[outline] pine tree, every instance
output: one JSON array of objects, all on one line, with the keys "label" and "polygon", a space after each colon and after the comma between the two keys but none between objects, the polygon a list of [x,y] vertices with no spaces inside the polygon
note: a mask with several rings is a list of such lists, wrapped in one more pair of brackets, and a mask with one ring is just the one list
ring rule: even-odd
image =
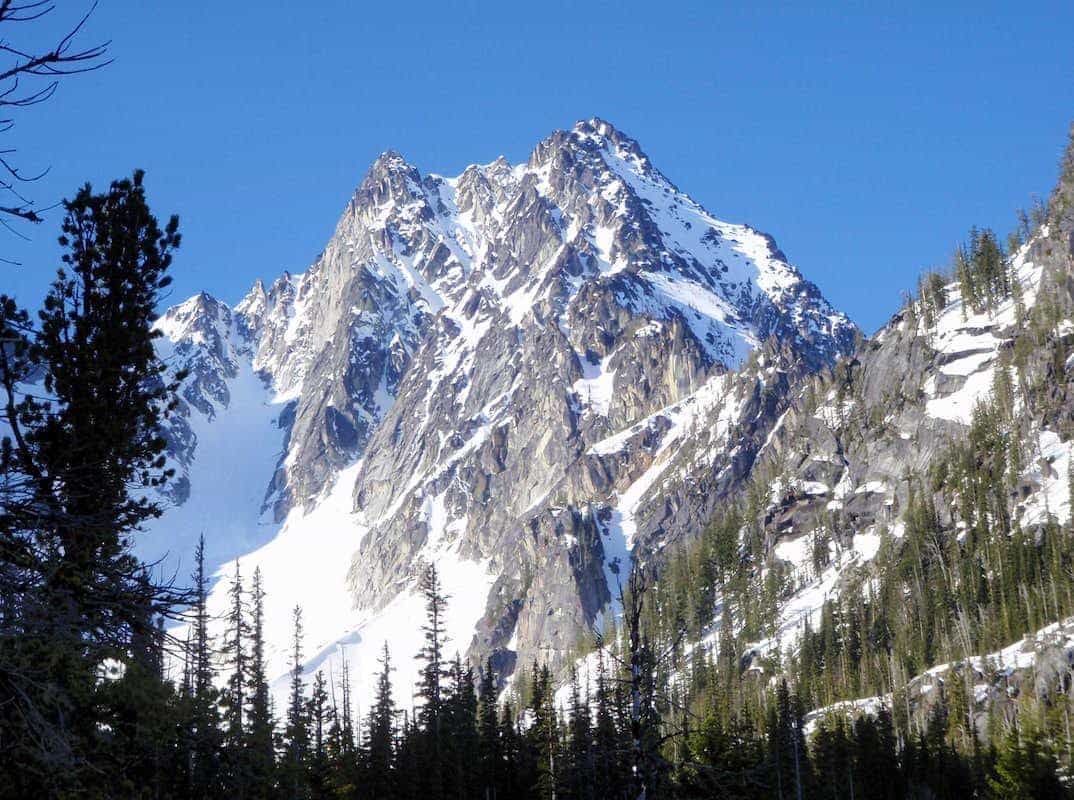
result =
[{"label": "pine tree", "polygon": [[1022,732],[1016,724],[1011,729],[1000,750],[993,777],[989,779],[989,795],[996,800],[1013,800],[1032,797],[1036,800],[1058,800],[1069,796],[1058,779],[1058,762],[1045,737],[1035,727]]},{"label": "pine tree", "polygon": [[369,764],[361,765],[355,749],[350,708],[350,684],[348,664],[344,654],[342,661],[342,673],[339,688],[341,695],[338,703],[336,694],[337,688],[335,681],[331,681],[331,712],[327,738],[327,750],[329,765],[329,788],[334,797],[349,797],[355,795],[358,785],[363,782],[360,773],[364,765],[367,769]]},{"label": "pine tree", "polygon": [[535,787],[536,797],[540,800],[550,800],[555,797],[558,779],[558,725],[554,704],[554,691],[551,674],[547,665],[539,666],[535,661],[532,666],[531,695],[529,706],[531,724],[527,732],[526,740],[534,755],[537,779]]},{"label": "pine tree", "polygon": [[534,754],[530,748],[526,747],[510,702],[505,702],[500,713],[499,738],[503,771],[495,793],[495,798],[531,797],[537,784],[537,772]]},{"label": "pine tree", "polygon": [[[11,790],[29,795],[100,790],[112,768],[96,750],[107,738],[100,736],[97,668],[107,659],[127,661],[132,637],[151,633],[143,628],[180,598],[159,586],[130,550],[130,534],[162,511],[143,488],[160,486],[169,476],[159,424],[175,409],[178,375],[169,378],[153,347],[156,307],[170,279],[166,273],[180,239],[175,216],[161,229],[146,202],[142,172],[115,183],[98,195],[87,185],[64,205],[62,266],[49,290],[35,326],[10,297],[0,296],[0,386],[5,434],[0,452],[0,542],[0,607],[4,610],[0,671],[5,702],[0,703],[0,739],[4,760],[25,765]],[[24,391],[20,384],[39,379],[44,390]]]},{"label": "pine tree", "polygon": [[322,670],[315,674],[313,685],[306,706],[306,717],[309,727],[309,736],[310,744],[307,759],[309,794],[312,800],[327,800],[330,794],[329,756],[327,742],[327,733],[330,721],[330,710],[326,679]]},{"label": "pine tree", "polygon": [[[155,636],[134,636],[131,645],[131,660],[118,678],[101,682],[98,694],[99,719],[109,734],[100,739],[99,764],[107,765],[110,771],[108,780],[112,796],[133,796],[138,792],[146,792],[156,797],[169,797],[178,786],[181,764],[175,733],[181,721],[173,685],[164,680],[163,663],[164,632],[157,623]],[[0,787],[0,797],[11,797],[9,791]]]},{"label": "pine tree", "polygon": [[416,697],[422,702],[417,721],[423,735],[423,744],[421,756],[424,761],[422,776],[428,797],[434,799],[443,796],[444,747],[442,726],[444,713],[443,682],[448,676],[443,664],[444,630],[444,616],[447,599],[443,593],[435,565],[429,565],[422,577],[421,588],[425,601],[426,621],[422,628],[425,641],[416,658],[423,664]]},{"label": "pine tree", "polygon": [[226,620],[226,631],[223,646],[224,663],[231,669],[226,690],[222,699],[223,717],[226,735],[225,742],[228,756],[226,781],[229,794],[237,800],[245,800],[249,793],[250,780],[248,758],[247,726],[244,715],[247,703],[245,693],[249,680],[247,672],[247,641],[249,637],[240,564],[236,559],[232,580],[228,590],[230,605]]},{"label": "pine tree", "polygon": [[281,783],[289,800],[303,800],[309,796],[308,778],[306,771],[309,748],[309,723],[306,704],[304,700],[303,659],[302,643],[303,639],[302,612],[300,607],[296,606],[293,611],[293,630],[291,680],[284,738],[285,745],[283,758]]},{"label": "pine tree", "polygon": [[775,766],[777,789],[785,797],[800,800],[805,796],[809,779],[808,769],[809,765],[805,752],[805,743],[802,728],[802,711],[798,698],[792,695],[784,679],[778,687],[774,704],[770,705],[768,729],[770,753]]},{"label": "pine tree", "polygon": [[263,800],[271,796],[274,784],[275,764],[274,732],[276,723],[273,716],[264,654],[264,604],[265,594],[260,567],[254,570],[250,598],[252,608],[250,648],[245,696],[248,706],[246,717],[248,727],[247,742],[251,797]]},{"label": "pine tree", "polygon": [[342,741],[342,748],[344,752],[353,753],[356,743],[352,707],[350,674],[348,662],[344,654],[342,661],[342,683],[341,687],[342,699],[340,730]]},{"label": "pine tree", "polygon": [[457,653],[449,671],[449,683],[445,706],[444,732],[446,779],[445,792],[447,796],[462,797],[472,797],[477,786],[476,771],[479,755],[477,732],[477,698],[473,670],[468,666],[464,666],[461,658]]},{"label": "pine tree", "polygon": [[365,786],[372,798],[391,798],[394,783],[393,770],[395,766],[394,753],[395,719],[396,711],[392,693],[391,674],[393,670],[388,645],[385,641],[380,660],[381,668],[376,685],[373,706],[368,716],[368,725],[365,748],[366,772]]},{"label": "pine tree", "polygon": [[481,676],[479,695],[478,716],[479,760],[480,765],[478,770],[479,782],[478,786],[479,796],[492,798],[499,783],[501,768],[501,747],[498,724],[496,678],[490,657],[487,661]]},{"label": "pine tree", "polygon": [[570,702],[565,774],[563,782],[566,796],[578,800],[588,800],[597,796],[593,794],[596,772],[593,748],[591,719],[588,692],[583,693],[580,688],[576,671],[572,668],[570,678]]},{"label": "pine tree", "polygon": [[595,698],[594,749],[595,764],[594,793],[596,797],[623,797],[626,789],[624,778],[626,769],[621,757],[620,734],[616,721],[615,702],[607,673],[607,664],[603,648],[598,651],[598,668]]},{"label": "pine tree", "polygon": [[208,579],[205,573],[204,554],[204,536],[202,535],[195,551],[195,571],[192,577],[195,596],[193,613],[191,651],[189,655],[191,676],[189,705],[190,781],[193,793],[200,797],[216,797],[222,793],[218,754],[223,744],[223,738],[218,709],[219,693],[215,686],[207,606],[208,590]]}]

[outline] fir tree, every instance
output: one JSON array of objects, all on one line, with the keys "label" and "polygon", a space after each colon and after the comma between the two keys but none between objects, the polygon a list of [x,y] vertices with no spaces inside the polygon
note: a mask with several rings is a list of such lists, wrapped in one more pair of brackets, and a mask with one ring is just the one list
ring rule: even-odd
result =
[{"label": "fir tree", "polygon": [[444,616],[447,599],[443,593],[435,565],[429,565],[422,577],[421,588],[425,601],[426,621],[423,627],[424,643],[416,658],[422,665],[417,697],[421,703],[417,721],[423,733],[423,745],[421,755],[424,762],[421,778],[426,782],[425,790],[430,798],[440,798],[443,793],[443,725],[444,709],[443,682],[448,676],[443,664],[444,630]]},{"label": "fir tree", "polygon": [[477,785],[476,770],[478,763],[479,751],[477,733],[477,698],[473,670],[463,664],[461,657],[457,653],[449,670],[449,684],[445,707],[445,747],[446,781],[445,792],[447,796],[462,797],[473,796]]},{"label": "fir tree", "polygon": [[1035,727],[1023,732],[1016,724],[1011,729],[1000,750],[993,777],[989,779],[989,795],[996,800],[1012,800],[1024,798],[1034,798],[1038,800],[1058,800],[1069,796],[1058,778],[1058,763],[1045,737]]},{"label": "fir tree", "polygon": [[555,797],[558,778],[558,723],[553,703],[554,693],[551,674],[547,666],[539,666],[535,661],[532,670],[529,710],[531,721],[526,740],[534,755],[537,779],[535,788],[536,796],[540,800],[550,800]]},{"label": "fir tree", "polygon": [[564,794],[568,797],[578,800],[588,800],[597,796],[593,794],[596,772],[592,735],[592,727],[588,691],[583,693],[580,688],[576,671],[572,667],[570,679],[570,702],[566,758],[563,782]]},{"label": "fir tree", "polygon": [[395,766],[394,751],[395,723],[396,711],[392,693],[391,674],[393,670],[388,645],[385,641],[380,659],[381,669],[377,679],[373,706],[368,716],[368,725],[365,747],[366,771],[366,787],[371,797],[391,798],[394,783],[393,770]]},{"label": "fir tree", "polygon": [[208,798],[217,796],[221,793],[219,753],[223,743],[223,736],[218,708],[219,693],[215,686],[207,606],[208,584],[204,562],[204,538],[202,534],[195,552],[195,571],[192,577],[195,595],[192,624],[191,651],[189,655],[191,672],[189,706],[189,768],[192,791],[196,796]]},{"label": "fir tree", "polygon": [[330,795],[329,752],[327,734],[330,723],[330,711],[326,679],[323,672],[319,670],[315,675],[309,698],[306,704],[306,717],[309,733],[309,749],[307,759],[307,779],[309,787],[309,796],[314,800],[326,800]]},{"label": "fir tree", "polygon": [[598,651],[598,670],[595,697],[594,744],[594,793],[596,797],[623,797],[627,786],[624,779],[626,771],[621,754],[621,736],[616,721],[615,699],[607,672],[607,663],[603,648]]},{"label": "fir tree", "polygon": [[236,559],[232,580],[228,590],[230,605],[226,619],[226,631],[223,646],[224,663],[231,669],[222,702],[228,757],[226,781],[229,793],[238,800],[243,800],[248,796],[250,780],[248,758],[247,724],[244,716],[247,703],[245,694],[248,684],[247,663],[248,629],[240,564]]},{"label": "fir tree", "polygon": [[496,678],[490,657],[487,661],[481,676],[479,695],[478,715],[479,765],[478,775],[479,779],[478,789],[480,796],[492,796],[499,784],[502,758],[497,704]]},{"label": "fir tree", "polygon": [[291,671],[291,679],[284,737],[285,746],[282,765],[282,783],[288,800],[302,800],[308,797],[309,788],[306,770],[309,747],[309,722],[306,704],[304,700],[303,655],[302,643],[303,639],[302,614],[301,608],[296,606],[293,611],[293,629]]},{"label": "fir tree", "polygon": [[264,604],[265,594],[260,567],[254,570],[250,598],[252,608],[250,648],[245,696],[248,706],[246,717],[248,727],[247,742],[247,759],[250,777],[251,797],[263,800],[271,795],[275,770],[275,747],[274,740],[275,720],[273,716],[265,662],[264,641]]}]

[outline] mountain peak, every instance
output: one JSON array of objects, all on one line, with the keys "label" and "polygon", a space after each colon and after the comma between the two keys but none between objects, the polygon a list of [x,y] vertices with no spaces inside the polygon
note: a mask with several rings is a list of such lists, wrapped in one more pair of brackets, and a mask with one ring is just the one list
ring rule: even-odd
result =
[{"label": "mountain peak", "polygon": [[241,317],[247,319],[261,318],[267,303],[268,293],[262,280],[258,277],[250,290],[235,307],[236,313]]},{"label": "mountain peak", "polygon": [[230,309],[227,304],[217,299],[205,291],[201,291],[179,304],[170,308],[153,325],[167,338],[176,342],[186,339],[197,338],[200,342],[200,337],[205,330],[215,326],[221,321],[225,322],[229,319]]},{"label": "mountain peak", "polygon": [[596,116],[587,119],[578,121],[573,125],[572,130],[579,133],[592,134],[609,137],[612,137],[620,134],[613,124]]},{"label": "mountain peak", "polygon": [[371,171],[389,171],[408,170],[412,168],[402,154],[392,148],[384,151],[376,158],[371,166]]},{"label": "mountain peak", "polygon": [[[459,611],[448,626],[455,646],[502,666],[530,660],[545,642],[560,659],[612,601],[604,556],[626,559],[633,541],[644,547],[686,534],[697,504],[683,496],[672,519],[656,497],[665,480],[697,487],[720,475],[740,476],[766,435],[779,409],[752,398],[752,379],[733,397],[724,378],[764,342],[778,340],[806,369],[826,366],[849,347],[854,327],[774,251],[769,239],[745,226],[721,222],[664,179],[630,136],[594,116],[544,138],[526,164],[513,166],[502,158],[469,167],[454,179],[421,172],[393,150],[375,159],[320,256],[305,272],[254,286],[226,323],[201,330],[205,368],[184,389],[189,421],[178,419],[171,439],[194,498],[228,490],[211,466],[209,425],[228,425],[234,437],[272,450],[262,464],[228,473],[264,477],[250,492],[251,530],[259,530],[262,509],[271,509],[282,542],[315,542],[313,530],[333,530],[331,553],[301,566],[298,552],[264,567],[285,607],[301,599],[287,594],[304,579],[331,586],[334,599],[310,607],[320,642],[334,642],[359,624],[379,625],[394,638],[397,626],[380,613],[407,593],[426,562],[436,562]],[[342,645],[358,664],[370,654],[358,645],[386,638],[369,627]],[[713,433],[703,459],[687,458],[688,432],[697,426]],[[393,646],[408,651],[418,645],[393,639]],[[546,608],[566,609],[565,616],[547,617]],[[740,425],[753,433],[731,440]]]},{"label": "mountain peak", "polygon": [[637,141],[611,123],[598,117],[593,117],[586,120],[581,120],[575,123],[571,130],[572,139],[622,153],[645,162],[647,166],[649,160]]}]

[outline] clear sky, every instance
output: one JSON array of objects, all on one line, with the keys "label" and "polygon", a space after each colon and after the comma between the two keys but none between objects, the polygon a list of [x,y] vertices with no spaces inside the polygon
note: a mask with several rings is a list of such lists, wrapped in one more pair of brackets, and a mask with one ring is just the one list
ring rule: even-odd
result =
[{"label": "clear sky", "polygon": [[[31,190],[40,203],[70,194],[86,179],[100,185],[137,167],[146,169],[151,202],[159,213],[179,212],[185,243],[174,264],[174,301],[202,289],[235,303],[256,278],[303,270],[322,249],[344,205],[377,153],[394,147],[423,171],[454,175],[471,162],[524,159],[540,138],[581,118],[601,116],[637,139],[660,169],[721,219],[750,224],[774,235],[791,260],[834,302],[870,333],[887,319],[923,267],[945,263],[957,241],[973,223],[1009,231],[1017,208],[1050,191],[1074,107],[1074,2],[913,2],[853,4],[722,2],[343,2],[101,0],[83,40],[111,39],[112,66],[65,83],[52,102],[26,112],[4,143],[19,145],[25,167],[52,166],[49,176]],[[57,266],[57,211],[23,243],[0,230],[0,254],[23,263],[4,268],[0,289],[35,302]],[[77,15],[87,2],[62,2],[56,14]]]}]

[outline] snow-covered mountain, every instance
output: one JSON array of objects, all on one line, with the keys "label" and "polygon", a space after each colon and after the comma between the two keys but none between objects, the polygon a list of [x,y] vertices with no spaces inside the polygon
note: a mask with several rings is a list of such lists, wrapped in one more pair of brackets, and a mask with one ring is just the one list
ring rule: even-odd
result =
[{"label": "snow-covered mountain", "polygon": [[[304,606],[310,669],[347,657],[362,697],[378,650],[386,639],[404,666],[418,649],[421,603],[414,586],[426,563],[436,563],[449,596],[448,645],[475,660],[490,657],[503,673],[537,657],[558,664],[611,606],[611,563],[695,534],[719,498],[740,489],[789,400],[788,387],[803,375],[825,368],[852,348],[857,332],[786,259],[767,234],[716,219],[657,171],[635,141],[597,118],[543,139],[523,165],[499,159],[450,178],[421,173],[396,153],[381,154],[351,199],[322,255],[302,275],[285,273],[267,288],[259,281],[234,309],[202,293],[161,316],[161,355],[190,369],[180,413],[169,430],[170,456],[180,477],[168,490],[172,507],[141,542],[144,555],[188,556],[202,531],[213,566],[239,558],[244,575],[260,565],[266,582],[272,670],[283,674],[292,606]],[[222,585],[210,602],[223,609]]]},{"label": "snow-covered mountain", "polygon": [[[862,341],[832,369],[812,373],[788,367],[787,354],[766,348],[762,358],[727,377],[731,397],[766,398],[754,434],[768,430],[748,461],[748,481],[698,480],[699,490],[664,484],[660,496],[695,515],[677,529],[694,530],[710,522],[701,542],[671,555],[661,575],[670,601],[661,621],[670,631],[693,612],[690,634],[665,665],[674,686],[727,680],[746,697],[761,683],[773,688],[785,677],[809,704],[808,731],[829,714],[875,713],[882,704],[920,731],[959,686],[966,690],[964,716],[982,732],[1014,721],[1017,707],[1048,707],[1069,685],[1072,622],[1055,585],[1065,579],[1067,562],[1050,572],[1036,560],[1069,547],[1074,481],[1074,143],[1065,155],[1059,185],[1031,228],[1027,222],[1005,254],[991,231],[973,231],[951,274],[923,275],[918,291],[873,338]],[[596,679],[600,655],[592,652],[575,664],[582,683]],[[710,428],[691,433],[682,453],[708,452]],[[1014,625],[1003,605],[1011,601],[1027,611]],[[571,686],[562,686],[558,698],[567,706]],[[702,602],[683,613],[676,601]]]}]

